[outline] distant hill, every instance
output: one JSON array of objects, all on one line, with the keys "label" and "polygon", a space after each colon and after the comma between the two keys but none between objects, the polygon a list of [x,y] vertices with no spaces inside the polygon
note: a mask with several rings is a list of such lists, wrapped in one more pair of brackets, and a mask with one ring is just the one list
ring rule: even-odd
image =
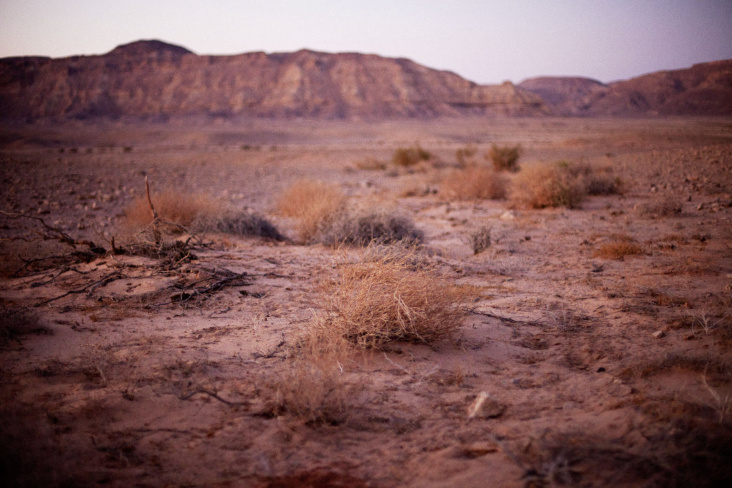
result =
[{"label": "distant hill", "polygon": [[41,120],[104,119],[165,120],[182,117],[235,119],[248,117],[350,119],[415,118],[470,115],[540,116],[545,115],[618,116],[691,115],[732,115],[732,60],[700,64],[688,69],[654,73],[605,85],[595,80],[575,77],[548,77],[529,79],[517,85],[507,82],[500,85],[478,85],[451,72],[434,70],[405,59],[353,53],[334,54],[302,50],[297,52],[268,54],[256,52],[227,56],[200,56],[182,47],[155,40],[143,40],[120,46],[103,55],[61,58],[21,57],[0,59],[0,120],[28,122]]},{"label": "distant hill", "polygon": [[0,59],[0,118],[23,121],[104,118],[135,118],[161,120],[178,117],[263,117],[352,118],[375,119],[401,117],[457,116],[467,114],[538,115],[548,113],[541,97],[510,84],[483,86],[470,82],[451,72],[430,69],[408,60],[353,53],[330,54],[305,50],[292,53],[268,54],[257,52],[228,56],[199,56],[184,48],[159,41],[139,41],[118,47],[106,54],[97,56],[77,56],[59,59],[32,57]]},{"label": "distant hill", "polygon": [[583,78],[557,77],[532,78],[517,85],[542,97],[554,113],[562,115],[611,116],[684,115],[732,115],[732,59],[694,65],[687,69],[657,72],[605,85],[597,81]]}]

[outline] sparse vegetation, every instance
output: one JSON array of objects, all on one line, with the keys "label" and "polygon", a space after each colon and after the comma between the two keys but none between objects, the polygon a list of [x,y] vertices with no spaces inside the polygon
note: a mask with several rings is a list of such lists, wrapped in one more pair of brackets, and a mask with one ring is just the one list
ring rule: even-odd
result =
[{"label": "sparse vegetation", "polygon": [[390,244],[398,242],[403,242],[417,244],[422,242],[423,233],[416,228],[412,220],[406,216],[389,209],[383,208],[379,209],[363,209],[352,211],[341,211],[324,225],[316,236],[317,240],[323,244],[333,246],[345,245],[366,246],[370,244]]},{"label": "sparse vegetation", "polygon": [[316,425],[324,424],[335,425],[343,423],[348,416],[353,388],[346,384],[336,358],[326,354],[306,354],[305,358],[291,359],[280,372],[270,378],[271,388],[275,391],[272,403],[268,408],[275,415],[286,414],[298,419],[307,424]]},{"label": "sparse vegetation", "polygon": [[372,171],[383,170],[387,169],[387,163],[381,160],[376,158],[371,157],[358,160],[354,163],[357,169]]},{"label": "sparse vegetation", "polygon": [[557,163],[534,165],[523,169],[514,177],[509,194],[510,201],[516,206],[536,209],[550,207],[559,207],[576,208],[586,195],[586,189],[583,180],[571,168],[570,164],[562,161]]},{"label": "sparse vegetation", "polygon": [[314,238],[329,222],[335,218],[342,209],[346,199],[339,187],[319,181],[308,179],[301,179],[290,186],[279,199],[277,209],[282,215],[295,218],[297,222],[297,229],[300,239],[304,242],[311,242]]},{"label": "sparse vegetation", "polygon": [[4,345],[11,341],[18,341],[24,336],[32,334],[50,334],[51,330],[40,324],[37,317],[26,310],[11,308],[3,308],[0,312],[0,346]]},{"label": "sparse vegetation", "polygon": [[515,172],[519,170],[518,161],[522,151],[520,145],[512,146],[498,146],[493,144],[485,156],[486,160],[491,160],[493,167],[496,171],[510,171]]},{"label": "sparse vegetation", "polygon": [[595,252],[594,256],[599,258],[620,260],[627,256],[638,255],[643,253],[643,249],[634,242],[625,240],[616,241],[602,244]]},{"label": "sparse vegetation", "polygon": [[[421,486],[435,478],[447,484],[478,484],[489,477],[496,485],[667,486],[729,486],[732,439],[732,301],[729,259],[731,196],[730,148],[720,139],[721,123],[699,120],[487,119],[425,122],[280,124],[254,120],[236,128],[227,123],[202,128],[143,126],[103,132],[104,144],[91,142],[98,125],[76,125],[69,136],[60,128],[33,127],[26,138],[10,134],[1,155],[0,176],[7,187],[0,200],[0,252],[4,270],[0,298],[1,395],[0,477],[8,486],[80,486],[123,483],[178,486],[197,482],[270,486]],[[511,203],[464,197],[481,168],[510,184],[548,157],[580,159],[556,166],[589,197],[584,211],[511,209]],[[303,247],[235,236],[279,238],[266,210],[302,175],[321,178],[341,196]],[[122,211],[140,193],[140,173],[166,175],[159,181],[227,196],[181,228],[152,213],[158,194],[143,203],[142,231],[130,236],[121,233]],[[522,142],[535,160],[521,159],[519,172],[498,172],[483,157],[491,142],[509,138]],[[392,150],[416,138],[434,145],[434,159],[406,168],[390,163]],[[642,219],[642,207],[668,197],[684,205],[680,218]],[[299,216],[271,219],[298,243]],[[122,138],[136,147],[121,171]],[[449,178],[468,175],[448,198]],[[403,462],[407,452],[430,464]],[[264,149],[238,147],[253,140]],[[419,198],[402,198],[406,186]],[[482,141],[475,152],[464,141]],[[628,183],[616,189],[618,174]]]},{"label": "sparse vegetation", "polygon": [[419,144],[406,148],[401,147],[396,149],[392,157],[392,163],[397,166],[406,167],[410,167],[415,165],[420,162],[430,160],[432,157],[431,153],[422,148]]},{"label": "sparse vegetation", "polygon": [[491,246],[491,232],[492,228],[489,226],[482,226],[477,229],[466,236],[465,239],[470,246],[475,256],[478,255]]},{"label": "sparse vegetation", "polygon": [[[205,195],[186,195],[171,190],[155,193],[152,197],[159,219],[178,225],[161,225],[162,230],[171,234],[179,233],[183,230],[179,226],[188,227],[197,219],[206,218],[216,214],[221,206],[212,199]],[[136,233],[150,226],[153,221],[153,217],[147,197],[143,196],[134,200],[124,211],[125,217],[122,226],[129,232]]]},{"label": "sparse vegetation", "polygon": [[213,217],[199,218],[192,222],[192,230],[196,232],[216,232],[242,236],[260,237],[277,241],[282,241],[286,239],[271,222],[262,216],[257,214],[246,212],[237,213],[231,212],[227,214]]},{"label": "sparse vegetation", "polygon": [[443,278],[430,265],[414,266],[416,250],[406,248],[402,253],[388,252],[363,262],[341,264],[338,269],[338,277],[323,284],[324,313],[313,320],[310,325],[310,333],[321,336],[330,335],[344,338],[361,348],[383,348],[386,344],[396,341],[431,343],[451,335],[460,327],[463,314],[462,305],[468,296],[466,290]]},{"label": "sparse vegetation", "polygon": [[362,208],[350,209],[346,204],[347,200],[338,187],[308,180],[301,180],[293,185],[280,200],[278,209],[285,215],[295,217],[300,238],[304,243],[320,243],[331,246],[348,245],[365,246],[371,243],[387,244],[397,242],[421,243],[423,236],[422,232],[417,229],[410,218],[385,208],[370,209]]},{"label": "sparse vegetation", "polygon": [[473,145],[467,145],[466,147],[460,148],[456,150],[456,160],[458,164],[461,168],[466,168],[477,164],[475,157],[477,153],[477,148]]},{"label": "sparse vegetation", "polygon": [[682,204],[678,197],[669,195],[658,199],[648,203],[642,204],[637,207],[640,214],[645,217],[654,218],[658,218],[667,217],[680,214],[683,208]]},{"label": "sparse vegetation", "polygon": [[443,196],[449,199],[465,200],[482,199],[502,199],[506,197],[508,181],[506,177],[501,174],[486,167],[474,166],[466,169],[451,171],[443,181],[441,187],[441,192]]}]

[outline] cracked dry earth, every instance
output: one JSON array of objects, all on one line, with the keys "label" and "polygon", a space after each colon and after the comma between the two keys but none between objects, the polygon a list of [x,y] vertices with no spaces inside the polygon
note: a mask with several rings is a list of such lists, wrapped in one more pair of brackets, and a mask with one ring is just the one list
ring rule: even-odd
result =
[{"label": "cracked dry earth", "polygon": [[[3,131],[0,174],[2,178],[2,303],[0,466],[5,486],[463,487],[502,486],[724,486],[730,484],[732,445],[732,123],[728,120],[465,119],[424,122],[349,123],[292,121],[203,126],[141,125],[8,128]],[[275,202],[289,184],[303,176],[338,183],[353,202],[389,202],[425,233],[425,255],[440,274],[476,291],[453,338],[429,345],[394,343],[382,350],[330,357],[315,365],[300,361],[294,340],[322,305],[321,282],[337,273],[338,262],[363,260],[364,250],[213,234],[174,259],[109,253],[111,237],[120,238],[125,207],[144,193],[145,175],[153,188],[171,188],[182,196],[205,193],[225,207],[255,210],[294,239],[293,223],[274,214]],[[623,181],[622,194],[587,197],[578,209],[512,209],[507,201],[449,201],[441,197],[440,182],[455,163],[455,150],[471,143],[483,154],[492,143],[523,145],[522,166],[564,160],[607,166]],[[364,162],[389,161],[395,148],[416,142],[436,155],[432,162],[407,170]],[[108,252],[72,254],[72,248],[38,236],[54,234],[37,221],[34,217],[78,240],[88,239]],[[482,226],[491,226],[492,246],[475,256],[465,237]],[[285,389],[306,398],[315,417],[279,407]],[[641,253],[614,259],[599,252],[604,243],[635,242]]]}]

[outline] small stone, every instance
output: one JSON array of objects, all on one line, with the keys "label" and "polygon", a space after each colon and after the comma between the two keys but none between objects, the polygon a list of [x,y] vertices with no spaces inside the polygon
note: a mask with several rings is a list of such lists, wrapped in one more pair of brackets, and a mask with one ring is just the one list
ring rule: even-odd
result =
[{"label": "small stone", "polygon": [[663,330],[659,330],[655,332],[651,335],[655,338],[658,339],[665,337],[665,333]]},{"label": "small stone", "polygon": [[499,219],[504,220],[513,220],[516,218],[516,214],[513,210],[509,210],[504,212],[499,216]]},{"label": "small stone", "polygon": [[468,409],[468,418],[470,419],[477,418],[488,419],[500,417],[506,411],[506,406],[500,403],[494,398],[484,391],[481,391]]}]

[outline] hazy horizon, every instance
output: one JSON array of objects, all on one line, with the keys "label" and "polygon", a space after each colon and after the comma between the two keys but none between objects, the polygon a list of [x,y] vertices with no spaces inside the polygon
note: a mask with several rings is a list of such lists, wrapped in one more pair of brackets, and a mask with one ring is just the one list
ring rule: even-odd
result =
[{"label": "hazy horizon", "polygon": [[407,58],[431,68],[452,71],[476,83],[491,84],[543,76],[581,76],[609,82],[656,71],[685,68],[698,63],[732,58],[732,3],[726,0],[600,1],[563,0],[550,2],[540,1],[448,2],[433,0],[374,1],[370,2],[315,0],[307,3],[293,0],[255,1],[212,0],[206,3],[167,0],[118,2],[26,0],[0,0],[0,57],[39,55],[53,57],[105,54],[117,46],[143,39],[155,39],[184,47],[198,54],[228,55],[254,51],[291,52],[306,49],[328,52],[355,52]]}]

